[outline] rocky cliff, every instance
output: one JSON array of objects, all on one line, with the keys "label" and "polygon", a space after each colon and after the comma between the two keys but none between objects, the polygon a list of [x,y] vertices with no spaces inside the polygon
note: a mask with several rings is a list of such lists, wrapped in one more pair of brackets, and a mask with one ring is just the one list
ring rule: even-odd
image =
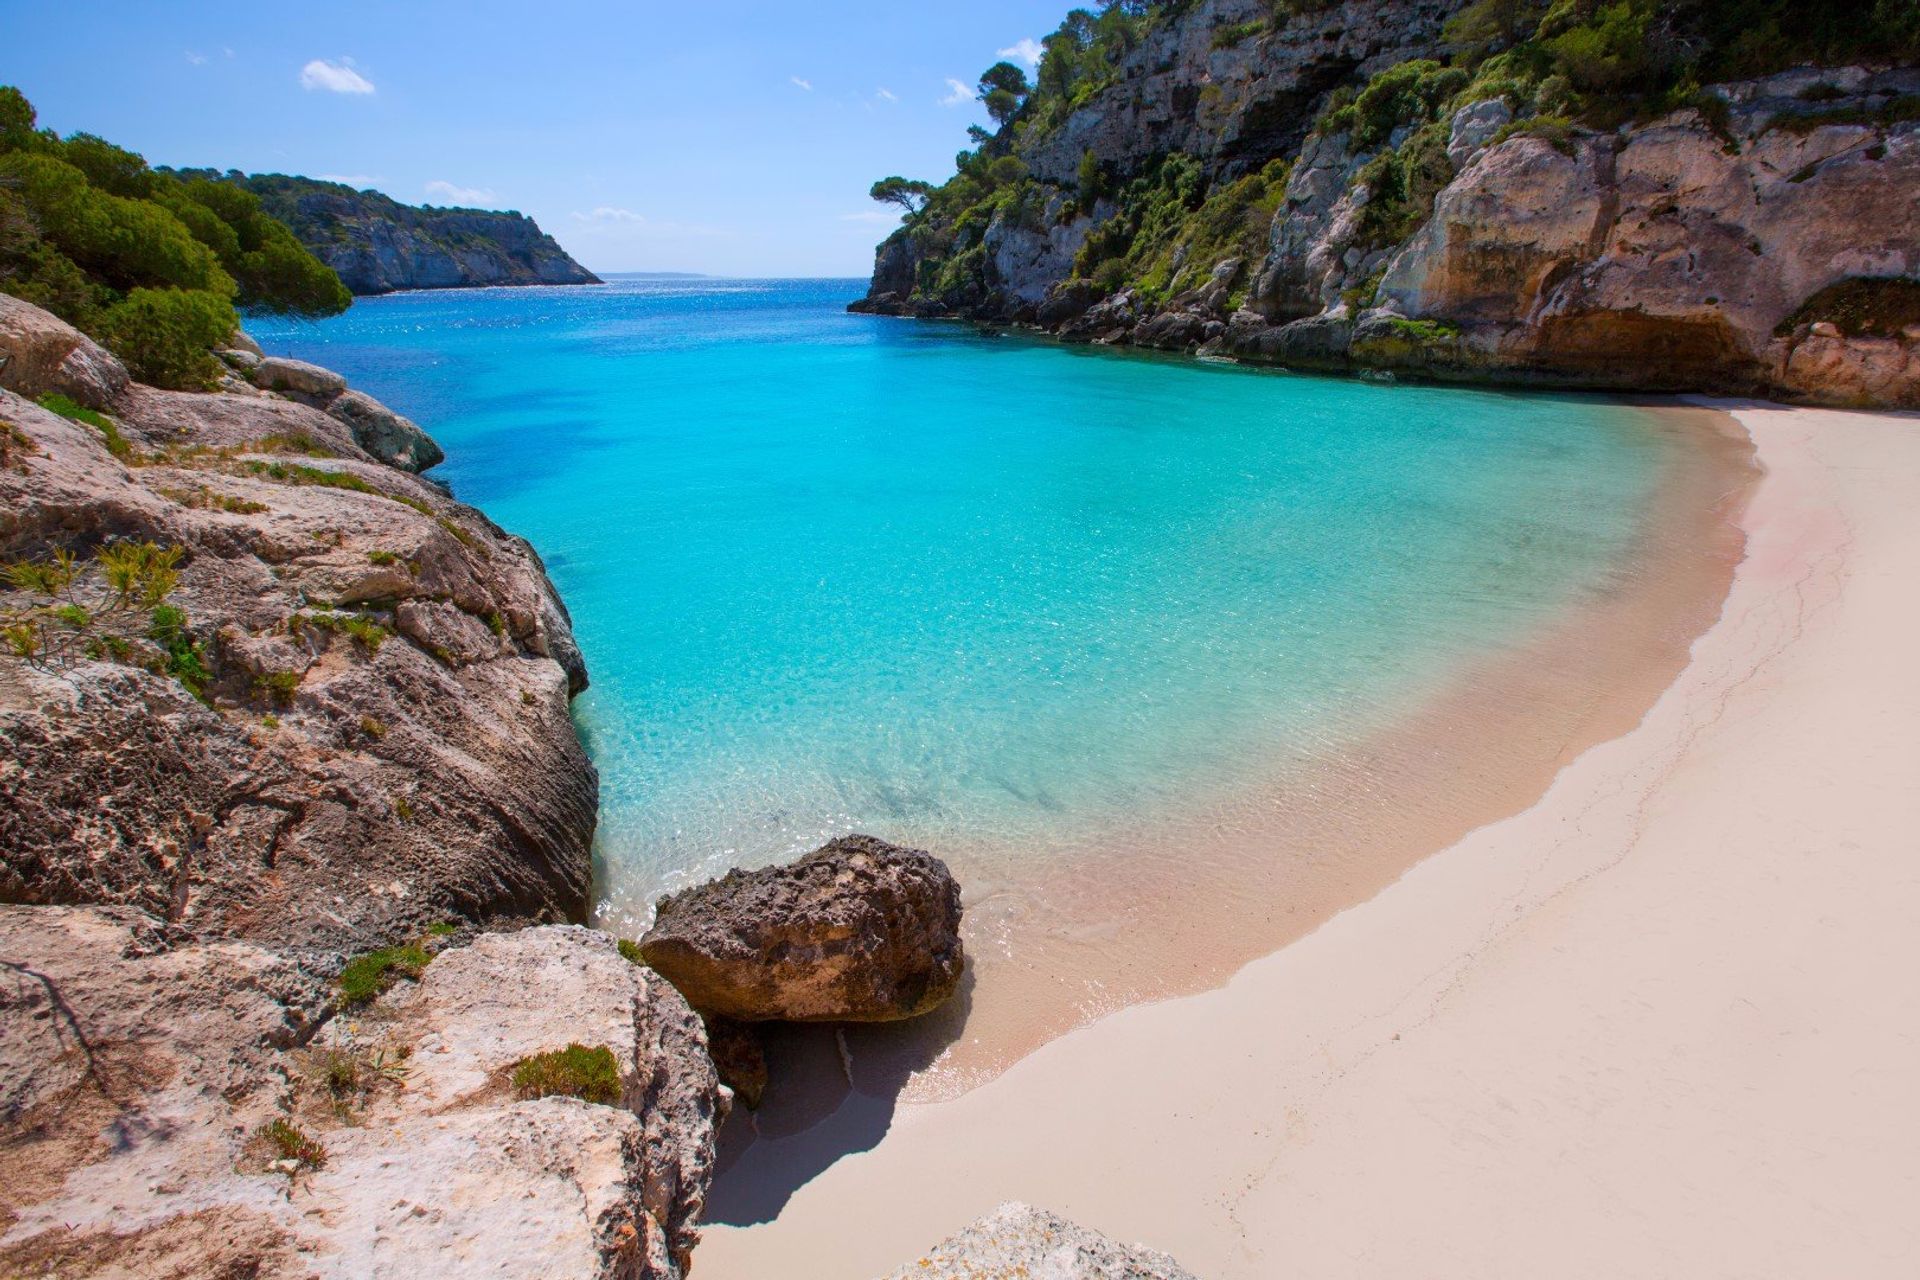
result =
[{"label": "rocky cliff", "polygon": [[[1920,70],[1911,65],[1813,65],[1701,86],[1691,77],[1760,57],[1688,7],[1494,4],[1415,0],[1274,7],[1251,0],[1164,5],[1104,80],[1049,96],[1046,64],[1029,103],[879,249],[871,291],[855,310],[1037,325],[1069,339],[1193,351],[1303,368],[1581,387],[1720,391],[1844,405],[1920,406]],[[1883,54],[1908,53],[1915,37],[1884,22]],[[1852,39],[1872,44],[1878,10],[1855,17]],[[1834,44],[1763,51],[1776,61]],[[1488,35],[1487,14],[1508,15],[1512,26]],[[1640,13],[1626,35],[1605,25]]]},{"label": "rocky cliff", "polygon": [[134,384],[114,357],[45,311],[0,295],[0,955],[0,1274],[408,1277],[464,1268],[505,1275],[679,1277],[686,1268],[726,1103],[699,1019],[672,987],[584,928],[597,784],[567,710],[587,678],[564,611],[532,549],[416,473],[440,457],[426,433],[322,368],[263,357],[237,336],[218,393],[174,393]]},{"label": "rocky cliff", "polygon": [[258,195],[266,211],[292,229],[298,239],[333,270],[356,296],[401,290],[513,285],[600,284],[599,278],[576,262],[531,219],[516,212],[406,206],[374,190],[358,191],[343,184],[275,174],[245,176],[235,173],[224,176]]}]

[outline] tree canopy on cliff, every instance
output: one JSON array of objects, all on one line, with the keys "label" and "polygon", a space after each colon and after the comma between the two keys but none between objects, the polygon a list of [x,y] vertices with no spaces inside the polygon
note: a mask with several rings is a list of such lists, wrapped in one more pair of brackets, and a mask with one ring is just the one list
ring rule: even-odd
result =
[{"label": "tree canopy on cliff", "polygon": [[137,154],[83,132],[63,138],[37,127],[36,110],[17,88],[0,85],[0,289],[43,307],[109,345],[142,380],[173,386],[202,385],[213,372],[205,351],[226,338],[239,323],[234,308],[311,317],[338,314],[352,299],[336,275],[308,251],[246,191],[221,183],[157,173]]}]

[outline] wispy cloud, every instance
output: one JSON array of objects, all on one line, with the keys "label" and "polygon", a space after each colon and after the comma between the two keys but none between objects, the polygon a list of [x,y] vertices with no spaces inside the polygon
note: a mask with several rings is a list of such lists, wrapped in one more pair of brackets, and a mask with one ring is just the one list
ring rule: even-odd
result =
[{"label": "wispy cloud", "polygon": [[184,56],[187,62],[192,65],[197,66],[204,65],[208,60],[207,55],[194,51],[187,51]]},{"label": "wispy cloud", "polygon": [[790,80],[792,84],[807,92],[812,92],[814,88],[813,84],[808,80],[798,76],[791,76]]},{"label": "wispy cloud", "polygon": [[940,99],[940,105],[950,107],[960,106],[975,101],[975,90],[960,80],[950,77],[945,80],[950,91],[947,96]]},{"label": "wispy cloud", "polygon": [[427,195],[443,199],[457,205],[468,206],[490,206],[497,203],[498,198],[492,190],[463,187],[444,180],[433,180],[425,184],[424,190]]},{"label": "wispy cloud", "polygon": [[343,59],[339,64],[316,58],[305,65],[300,74],[300,84],[307,90],[321,90],[344,94],[374,94],[375,86],[352,67],[352,59]]},{"label": "wispy cloud", "polygon": [[1031,68],[1037,68],[1044,51],[1044,47],[1032,38],[1023,38],[1012,46],[998,50],[998,57],[1024,62]]},{"label": "wispy cloud", "polygon": [[898,96],[890,90],[884,87],[877,89],[876,97],[884,101],[891,103],[895,103],[899,101]]},{"label": "wispy cloud", "polygon": [[587,212],[575,211],[570,216],[582,233],[619,233],[631,236],[656,237],[715,237],[729,235],[723,228],[655,220],[627,208],[611,206],[599,206]]}]

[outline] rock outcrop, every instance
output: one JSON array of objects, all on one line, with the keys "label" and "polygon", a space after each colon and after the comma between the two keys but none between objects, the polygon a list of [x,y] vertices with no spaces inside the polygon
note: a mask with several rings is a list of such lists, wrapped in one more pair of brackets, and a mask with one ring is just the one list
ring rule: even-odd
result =
[{"label": "rock outcrop", "polygon": [[205,170],[181,175],[230,180],[259,196],[265,209],[282,222],[358,296],[403,290],[514,285],[600,284],[599,278],[575,261],[531,219],[516,212],[404,205],[375,190],[360,191],[344,184],[277,174],[246,175]]},{"label": "rock outcrop", "polygon": [[[401,1278],[465,1269],[500,1275],[676,1280],[686,1273],[726,1106],[701,1019],[668,982],[626,959],[611,937],[568,924],[585,916],[597,785],[567,710],[587,678],[563,608],[531,548],[412,472],[439,457],[427,436],[323,368],[265,357],[240,334],[220,356],[233,372],[215,395],[129,386],[114,362],[23,304],[12,305],[0,351],[23,352],[0,399],[0,606],[0,1159],[0,1274]],[[74,351],[92,373],[97,412],[26,399],[74,386]]]},{"label": "rock outcrop", "polygon": [[119,360],[78,330],[45,310],[0,292],[0,389],[36,397],[53,392],[94,410],[108,407],[129,385],[128,373]]},{"label": "rock outcrop", "polygon": [[[1253,0],[1204,0],[1160,9],[1110,77],[1030,115],[985,144],[974,167],[880,247],[864,311],[1033,325],[1072,341],[1135,345],[1333,371],[1385,370],[1429,378],[1617,389],[1724,392],[1838,405],[1920,407],[1920,165],[1920,68],[1812,65],[1681,95],[1597,95],[1618,127],[1583,125],[1560,116],[1571,88],[1563,75],[1525,84],[1461,54],[1442,32],[1460,0],[1272,6]],[[1285,183],[1278,201],[1235,206],[1229,192],[1250,173]],[[1676,6],[1674,29],[1649,30],[1662,58],[1702,46]],[[1264,235],[1234,222],[1250,206],[1265,220]],[[1559,33],[1579,16],[1562,6],[1544,25]],[[1554,57],[1551,32],[1532,51]]]},{"label": "rock outcrop", "polygon": [[[372,1005],[330,1018],[332,992],[288,960],[247,942],[193,942],[184,931],[127,908],[0,908],[0,1017],[0,1143],[9,1171],[0,1208],[0,1269],[12,1274],[373,1278],[444,1274],[455,1269],[494,1275],[677,1279],[685,1274],[726,1101],[709,1064],[698,1019],[669,985],[621,958],[608,936],[569,926],[486,936],[432,957],[416,983],[402,982]],[[616,1068],[619,1095],[599,1104],[514,1086],[517,1064],[576,1043],[608,1051]]]},{"label": "rock outcrop", "polygon": [[642,957],[704,1013],[746,1022],[872,1022],[913,1018],[938,1006],[956,991],[963,971],[960,890],[943,862],[924,852],[899,848],[869,836],[853,835],[835,840],[795,862],[750,872],[734,870],[721,879],[660,899],[654,925],[640,942]]},{"label": "rock outcrop", "polygon": [[[55,662],[0,661],[0,901],[125,904],[204,933],[324,952],[356,951],[445,916],[481,921],[580,920],[586,912],[597,781],[568,717],[568,699],[586,680],[565,612],[532,549],[435,487],[368,455],[347,425],[315,408],[273,396],[175,393],[134,385],[113,404],[110,434],[0,391],[0,416],[15,443],[0,477],[0,560],[34,563],[69,552],[83,565],[105,546],[142,543],[178,550],[177,582],[165,602],[183,618],[160,640],[146,622]],[[0,601],[23,607],[42,597],[16,590]]]},{"label": "rock outcrop", "polygon": [[1196,1280],[1171,1257],[1139,1246],[1128,1247],[1049,1212],[1016,1202],[1007,1202],[953,1236],[922,1257],[892,1273],[886,1280],[1161,1280]]}]

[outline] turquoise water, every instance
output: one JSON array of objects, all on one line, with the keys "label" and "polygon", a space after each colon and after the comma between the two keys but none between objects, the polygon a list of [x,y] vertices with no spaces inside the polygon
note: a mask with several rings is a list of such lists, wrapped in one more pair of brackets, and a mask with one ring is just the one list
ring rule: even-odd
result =
[{"label": "turquoise water", "polygon": [[732,864],[768,861],[852,828],[944,849],[998,849],[1033,858],[1136,818],[1198,805],[1357,740],[1473,658],[1520,642],[1620,573],[1671,448],[1640,416],[1596,401],[1333,380],[1074,349],[951,326],[845,315],[860,282],[631,282],[601,288],[428,292],[359,301],[346,316],[317,325],[255,324],[267,349],[323,362],[428,427],[450,455],[435,475],[541,550],[573,614],[594,684],[575,709],[602,775],[601,884],[609,920],[625,924],[661,889]]}]

